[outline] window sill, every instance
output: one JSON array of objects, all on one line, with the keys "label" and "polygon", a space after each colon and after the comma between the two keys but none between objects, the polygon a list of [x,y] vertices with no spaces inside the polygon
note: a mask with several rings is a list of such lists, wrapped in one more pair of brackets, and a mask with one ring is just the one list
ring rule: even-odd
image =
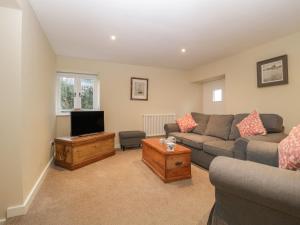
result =
[{"label": "window sill", "polygon": [[56,117],[61,117],[70,116],[70,113],[56,113]]}]

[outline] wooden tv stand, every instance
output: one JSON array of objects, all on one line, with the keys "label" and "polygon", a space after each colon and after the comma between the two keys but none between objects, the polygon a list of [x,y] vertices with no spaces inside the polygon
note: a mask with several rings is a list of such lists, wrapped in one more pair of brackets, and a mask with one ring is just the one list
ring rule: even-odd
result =
[{"label": "wooden tv stand", "polygon": [[86,165],[113,155],[115,154],[114,141],[115,133],[102,132],[98,133],[89,135],[74,137],[64,137],[55,139],[55,164],[71,170],[77,169]]}]

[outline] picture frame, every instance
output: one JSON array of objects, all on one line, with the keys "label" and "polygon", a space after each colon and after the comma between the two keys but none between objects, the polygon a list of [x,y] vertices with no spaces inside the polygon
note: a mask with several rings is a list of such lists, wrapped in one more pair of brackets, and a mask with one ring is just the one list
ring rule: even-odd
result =
[{"label": "picture frame", "polygon": [[283,55],[281,56],[280,56],[265,60],[258,62],[257,63],[257,85],[259,88],[280,85],[288,84],[288,59],[287,55]]},{"label": "picture frame", "polygon": [[148,79],[146,78],[131,77],[131,95],[130,99],[132,100],[147,101],[148,101]]}]

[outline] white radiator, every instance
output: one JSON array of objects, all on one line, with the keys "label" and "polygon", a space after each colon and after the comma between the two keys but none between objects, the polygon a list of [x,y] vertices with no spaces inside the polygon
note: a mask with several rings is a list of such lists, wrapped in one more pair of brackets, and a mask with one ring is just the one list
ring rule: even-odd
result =
[{"label": "white radiator", "polygon": [[146,134],[146,136],[157,136],[164,135],[165,133],[164,129],[164,125],[168,123],[174,123],[176,119],[176,114],[174,113],[170,113],[172,114],[144,114],[143,117],[144,130]]}]

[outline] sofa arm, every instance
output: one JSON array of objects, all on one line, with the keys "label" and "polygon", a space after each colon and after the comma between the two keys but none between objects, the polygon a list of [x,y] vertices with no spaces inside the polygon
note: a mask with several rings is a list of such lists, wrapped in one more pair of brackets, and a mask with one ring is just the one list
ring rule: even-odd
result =
[{"label": "sofa arm", "polygon": [[269,133],[271,134],[263,135],[251,136],[242,138],[238,138],[235,142],[233,151],[234,153],[234,158],[246,160],[247,158],[247,148],[249,141],[258,141],[267,142],[278,143],[282,140],[287,136],[285,133]]},{"label": "sofa arm", "polygon": [[177,123],[169,123],[171,124],[166,124],[164,125],[164,129],[166,133],[166,137],[170,136],[169,135],[169,133],[174,132],[180,132],[180,131],[179,127]]},{"label": "sofa arm", "polygon": [[247,154],[246,158],[247,160],[256,162],[272,166],[278,167],[278,144],[276,143],[267,142],[259,141],[251,141],[248,143],[247,150]]},{"label": "sofa arm", "polygon": [[254,202],[259,205],[271,208],[300,219],[300,193],[299,189],[300,185],[300,172],[292,171],[276,168],[253,162],[234,159],[226,157],[217,157],[211,163],[209,171],[210,182],[215,186],[216,190],[225,193],[230,194],[245,201]]}]

